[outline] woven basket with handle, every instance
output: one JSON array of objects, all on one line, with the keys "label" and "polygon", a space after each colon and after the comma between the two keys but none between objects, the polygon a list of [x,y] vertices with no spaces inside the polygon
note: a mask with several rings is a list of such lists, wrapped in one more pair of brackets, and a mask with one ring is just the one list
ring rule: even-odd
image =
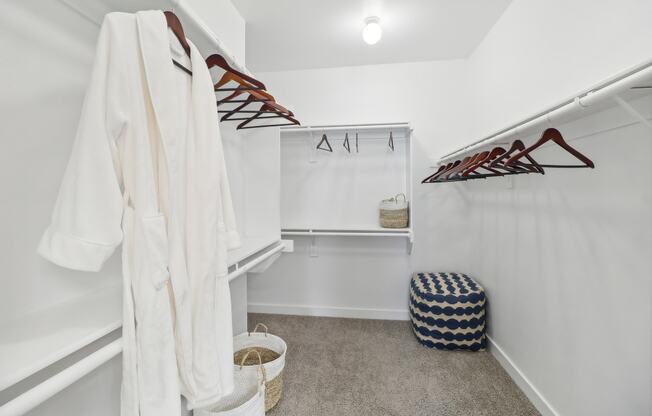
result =
[{"label": "woven basket with handle", "polygon": [[[241,359],[240,365],[236,366],[234,370],[234,389],[232,393],[220,399],[219,402],[207,408],[195,409],[194,416],[264,416],[265,412],[265,392],[267,376],[261,357],[257,351],[253,350],[246,353]],[[243,363],[251,361],[254,365],[248,367]],[[252,355],[251,360],[249,356]]]},{"label": "woven basket with handle", "polygon": [[[255,365],[258,364],[257,357],[251,356],[247,357],[249,352],[255,351],[261,356],[262,364],[266,371],[267,378],[265,392],[265,411],[272,409],[279,401],[282,396],[283,390],[283,373],[287,348],[286,344],[280,337],[268,333],[268,329],[264,324],[258,323],[252,332],[244,333],[234,337],[234,365],[243,364],[246,370],[250,365],[253,371]],[[259,326],[265,329],[264,333],[258,332]],[[246,357],[244,361],[242,357]]]},{"label": "woven basket with handle", "polygon": [[382,200],[379,206],[379,222],[381,227],[386,228],[404,228],[408,227],[409,219],[408,201],[407,200],[405,194],[401,193],[393,197],[393,198]]}]

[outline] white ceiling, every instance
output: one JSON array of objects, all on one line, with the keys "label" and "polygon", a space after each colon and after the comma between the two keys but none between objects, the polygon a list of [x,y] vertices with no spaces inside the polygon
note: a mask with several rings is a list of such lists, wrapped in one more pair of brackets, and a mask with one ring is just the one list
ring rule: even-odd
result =
[{"label": "white ceiling", "polygon": [[[246,21],[246,54],[247,66],[254,71],[271,71],[316,68],[462,58],[467,57],[481,41],[512,0],[260,0],[232,0]],[[384,35],[377,45],[365,45],[361,35],[365,17],[374,15],[380,17]]]}]

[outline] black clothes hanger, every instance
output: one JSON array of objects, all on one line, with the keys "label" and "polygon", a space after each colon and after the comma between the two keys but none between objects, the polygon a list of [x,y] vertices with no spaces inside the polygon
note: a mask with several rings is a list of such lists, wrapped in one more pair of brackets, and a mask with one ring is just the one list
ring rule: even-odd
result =
[{"label": "black clothes hanger", "polygon": [[[323,134],[321,139],[316,148],[320,150],[328,151],[329,152],[333,152],[333,150],[327,138],[326,134]],[[321,144],[325,143],[327,147],[328,148],[323,148]]]},{"label": "black clothes hanger", "polygon": [[343,143],[343,147],[349,152],[347,153],[351,153],[349,140],[348,133],[347,131],[345,134],[345,138]]},{"label": "black clothes hanger", "polygon": [[389,140],[388,144],[391,150],[394,151],[394,144],[392,131],[390,131]]},{"label": "black clothes hanger", "polygon": [[356,154],[357,153],[359,153],[358,138],[358,132],[356,132],[355,139]]}]

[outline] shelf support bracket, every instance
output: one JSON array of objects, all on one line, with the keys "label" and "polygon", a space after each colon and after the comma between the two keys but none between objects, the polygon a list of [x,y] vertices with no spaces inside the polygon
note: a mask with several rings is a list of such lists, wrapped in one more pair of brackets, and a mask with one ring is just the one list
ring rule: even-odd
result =
[{"label": "shelf support bracket", "polygon": [[613,98],[616,103],[627,112],[649,129],[652,130],[652,123],[642,114],[637,110],[630,104],[623,99],[619,95],[615,95]]}]

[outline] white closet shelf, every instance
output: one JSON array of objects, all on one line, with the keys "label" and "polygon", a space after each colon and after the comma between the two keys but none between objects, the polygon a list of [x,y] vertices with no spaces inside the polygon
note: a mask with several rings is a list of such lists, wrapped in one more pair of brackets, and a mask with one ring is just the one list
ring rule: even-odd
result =
[{"label": "white closet shelf", "polygon": [[121,285],[112,285],[90,294],[0,325],[0,357],[4,357],[0,362],[0,390],[7,388],[45,368],[59,360],[121,327],[122,317]]}]

